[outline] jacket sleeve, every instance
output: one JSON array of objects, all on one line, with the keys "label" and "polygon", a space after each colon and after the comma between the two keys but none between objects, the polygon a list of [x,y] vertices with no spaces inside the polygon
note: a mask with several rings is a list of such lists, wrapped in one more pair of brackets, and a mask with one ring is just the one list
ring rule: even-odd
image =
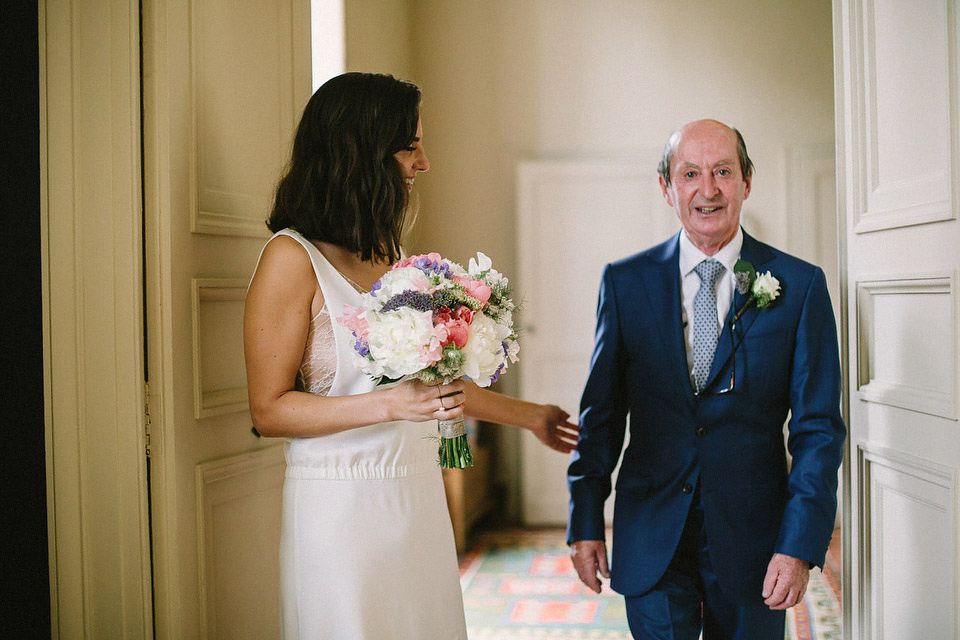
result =
[{"label": "jacket sleeve", "polygon": [[589,374],[581,402],[580,425],[580,437],[577,450],[573,452],[568,469],[568,485],[570,493],[570,507],[567,539],[568,543],[578,540],[603,540],[605,536],[603,506],[611,491],[611,476],[619,457],[625,437],[625,422],[628,405],[624,388],[624,360],[616,292],[612,270],[609,264],[604,271],[599,293],[595,339]]},{"label": "jacket sleeve", "polygon": [[846,432],[841,413],[841,375],[836,325],[823,271],[817,267],[805,297],[797,330],[792,364],[788,448],[792,457],[792,464],[788,480],[788,498],[775,551],[821,566],[834,528],[837,500],[838,475]]}]

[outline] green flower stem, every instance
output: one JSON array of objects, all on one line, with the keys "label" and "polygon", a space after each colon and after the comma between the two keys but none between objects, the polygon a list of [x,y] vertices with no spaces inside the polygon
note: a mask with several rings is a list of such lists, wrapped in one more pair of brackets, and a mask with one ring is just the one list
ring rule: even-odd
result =
[{"label": "green flower stem", "polygon": [[744,303],[736,313],[732,319],[731,328],[732,329],[735,327],[736,323],[751,304],[755,302],[755,299],[751,296]]},{"label": "green flower stem", "polygon": [[461,469],[469,466],[473,466],[473,459],[466,435],[462,435],[454,438],[439,438],[439,466],[442,468],[450,468]]}]

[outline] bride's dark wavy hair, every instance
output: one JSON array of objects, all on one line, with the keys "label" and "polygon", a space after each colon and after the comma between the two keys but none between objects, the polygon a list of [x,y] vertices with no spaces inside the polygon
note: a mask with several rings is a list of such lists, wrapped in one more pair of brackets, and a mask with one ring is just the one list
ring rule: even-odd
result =
[{"label": "bride's dark wavy hair", "polygon": [[289,226],[310,239],[333,243],[359,255],[361,259],[396,261],[400,256],[400,242],[409,201],[407,186],[394,154],[410,146],[416,135],[421,94],[417,86],[388,75],[361,73],[347,73],[330,79],[316,91],[305,108],[295,136],[291,159],[279,184],[267,226],[273,233]]}]

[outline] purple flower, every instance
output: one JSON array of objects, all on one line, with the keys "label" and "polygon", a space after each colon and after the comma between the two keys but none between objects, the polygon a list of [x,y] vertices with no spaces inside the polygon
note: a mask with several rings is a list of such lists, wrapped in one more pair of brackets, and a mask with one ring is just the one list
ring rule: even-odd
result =
[{"label": "purple flower", "polygon": [[440,275],[450,278],[453,274],[448,262],[444,261],[433,260],[428,255],[423,255],[413,261],[412,265],[429,275],[433,274]]},{"label": "purple flower", "polygon": [[360,355],[365,357],[369,355],[370,353],[369,347],[367,343],[362,340],[358,339],[354,346],[355,351]]},{"label": "purple flower", "polygon": [[431,295],[426,293],[410,290],[395,295],[386,302],[381,309],[381,312],[387,312],[395,310],[401,307],[408,307],[417,311],[424,312],[434,309],[433,299]]},{"label": "purple flower", "polygon": [[418,268],[426,272],[430,271],[433,263],[428,257],[424,256],[416,260],[414,264]]},{"label": "purple flower", "polygon": [[735,279],[737,291],[742,295],[746,295],[750,289],[750,274],[747,272],[735,272]]}]

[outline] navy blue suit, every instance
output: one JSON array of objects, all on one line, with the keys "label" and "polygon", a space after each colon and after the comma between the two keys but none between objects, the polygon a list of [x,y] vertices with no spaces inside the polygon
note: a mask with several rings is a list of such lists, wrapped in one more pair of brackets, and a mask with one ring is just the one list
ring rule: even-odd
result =
[{"label": "navy blue suit", "polygon": [[[567,471],[571,496],[568,541],[604,539],[603,503],[610,493],[611,475],[622,449],[627,427],[630,435],[619,474],[614,514],[611,587],[625,596],[641,595],[654,587],[670,563],[696,493],[702,501],[704,527],[714,570],[725,597],[735,604],[762,604],[762,584],[771,555],[778,552],[822,566],[835,521],[837,478],[845,433],[840,411],[841,378],[835,322],[823,270],[744,235],[741,257],[762,273],[768,270],[781,282],[781,294],[766,311],[751,304],[732,328],[731,319],[747,299],[736,293],[719,340],[705,393],[695,397],[689,376],[682,318],[678,236],[650,249],[606,266],[600,287],[594,352],[581,406],[580,440]],[[782,428],[790,412],[788,444],[793,463],[789,473]],[[709,393],[729,386],[732,366],[736,366],[733,391],[722,394]]]}]

